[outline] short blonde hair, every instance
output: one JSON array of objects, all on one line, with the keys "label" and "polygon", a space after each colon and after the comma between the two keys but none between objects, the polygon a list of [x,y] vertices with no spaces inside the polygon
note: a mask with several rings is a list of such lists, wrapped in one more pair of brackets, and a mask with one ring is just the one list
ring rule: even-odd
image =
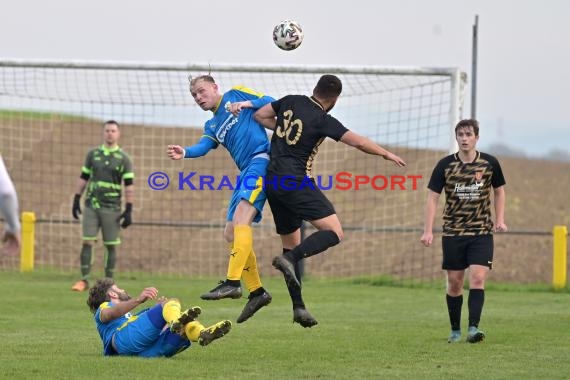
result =
[{"label": "short blonde hair", "polygon": [[207,74],[206,75],[202,75],[195,77],[189,76],[189,81],[190,87],[194,86],[196,83],[202,80],[208,82],[215,84],[216,83],[214,79],[211,75]]}]

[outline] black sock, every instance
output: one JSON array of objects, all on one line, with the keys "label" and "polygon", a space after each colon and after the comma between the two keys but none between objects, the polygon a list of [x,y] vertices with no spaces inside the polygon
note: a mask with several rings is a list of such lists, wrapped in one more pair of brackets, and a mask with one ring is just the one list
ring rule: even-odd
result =
[{"label": "black sock", "polygon": [[[301,290],[300,288],[294,286],[292,287],[288,285],[288,291],[292,302],[293,308],[300,307],[304,308],[305,306],[304,302],[303,302]],[[291,250],[283,248],[283,255],[285,255],[289,252],[291,251]]]},{"label": "black sock", "polygon": [[241,285],[241,284],[240,280],[232,280],[226,279],[224,284],[235,287],[240,287]]},{"label": "black sock", "polygon": [[300,284],[301,282],[302,284],[302,279],[304,272],[304,264],[305,264],[303,259],[300,260],[294,263],[294,266],[295,274]]},{"label": "black sock", "polygon": [[264,293],[262,292],[265,292],[265,289],[262,287],[259,288],[252,292],[250,294],[251,297],[255,297],[260,295]]},{"label": "black sock", "polygon": [[469,326],[478,327],[483,307],[484,301],[484,289],[470,289],[469,294],[468,300],[469,318]]},{"label": "black sock", "polygon": [[340,241],[336,233],[330,230],[321,230],[323,231],[318,231],[310,235],[302,242],[285,255],[291,262],[295,263],[301,259],[309,257],[320,253],[333,246],[338,244]]},{"label": "black sock", "polygon": [[446,294],[446,298],[449,316],[452,331],[453,330],[460,330],[461,315],[463,300],[463,294],[455,297]]}]

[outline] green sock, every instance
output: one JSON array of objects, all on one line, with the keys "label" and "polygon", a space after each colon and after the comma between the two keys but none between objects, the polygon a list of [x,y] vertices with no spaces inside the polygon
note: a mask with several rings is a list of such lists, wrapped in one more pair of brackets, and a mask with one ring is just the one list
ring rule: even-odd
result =
[{"label": "green sock", "polygon": [[107,245],[106,247],[105,264],[105,276],[109,278],[113,278],[116,262],[116,249],[115,245]]},{"label": "green sock", "polygon": [[92,251],[93,247],[91,245],[87,244],[83,244],[81,251],[80,257],[81,269],[82,278],[83,280],[87,280],[89,276],[91,270],[92,262]]}]

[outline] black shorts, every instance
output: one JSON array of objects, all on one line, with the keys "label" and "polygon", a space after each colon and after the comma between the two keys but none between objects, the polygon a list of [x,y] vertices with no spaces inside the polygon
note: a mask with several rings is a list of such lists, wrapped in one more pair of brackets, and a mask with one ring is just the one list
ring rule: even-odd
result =
[{"label": "black shorts", "polygon": [[304,220],[309,221],[318,220],[336,213],[332,204],[317,186],[300,186],[301,182],[290,182],[289,187],[277,186],[266,186],[265,191],[273,216],[277,233],[281,235],[289,234],[300,228]]},{"label": "black shorts", "polygon": [[493,245],[493,235],[487,234],[486,235],[468,236],[443,236],[442,240],[443,256],[442,269],[447,270],[463,270],[467,268],[471,265],[479,265],[486,266],[492,269],[494,243]]}]

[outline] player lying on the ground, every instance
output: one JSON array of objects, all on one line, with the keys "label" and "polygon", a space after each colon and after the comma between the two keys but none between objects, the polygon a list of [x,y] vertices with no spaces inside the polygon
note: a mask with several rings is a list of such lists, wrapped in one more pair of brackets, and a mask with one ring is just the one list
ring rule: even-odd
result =
[{"label": "player lying on the ground", "polygon": [[[201,312],[200,307],[195,306],[182,313],[180,302],[176,299],[158,298],[158,290],[153,287],[146,287],[137,298],[133,298],[124,290],[119,288],[112,279],[106,278],[97,281],[94,286],[90,289],[87,304],[93,313],[99,334],[103,342],[103,355],[126,355],[146,357],[170,357],[188,348],[192,342],[197,342],[204,347],[214,340],[222,337],[230,331],[232,323],[228,320],[224,320],[206,328],[196,319]],[[135,308],[150,299],[157,299],[157,304],[136,314],[129,313]]]}]

